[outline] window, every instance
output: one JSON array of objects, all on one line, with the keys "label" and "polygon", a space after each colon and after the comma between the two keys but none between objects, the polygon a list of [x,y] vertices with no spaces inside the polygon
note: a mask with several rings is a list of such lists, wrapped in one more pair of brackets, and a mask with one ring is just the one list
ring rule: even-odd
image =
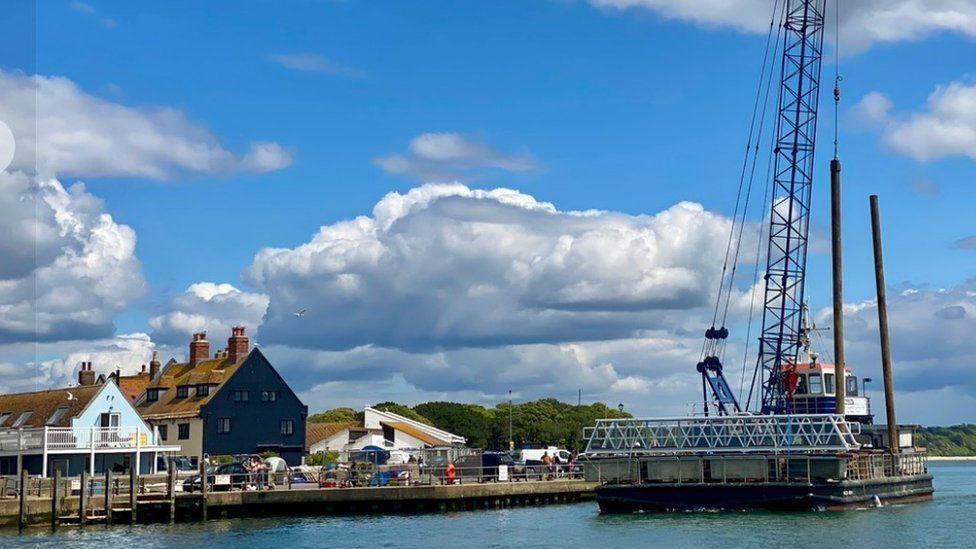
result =
[{"label": "window", "polygon": [[115,428],[119,427],[120,423],[120,413],[101,413],[100,416],[100,427],[106,428],[111,427]]},{"label": "window", "polygon": [[65,406],[61,406],[56,409],[48,419],[46,425],[56,425],[62,418],[69,409]]},{"label": "window", "polygon": [[262,401],[269,402],[275,402],[279,395],[279,391],[262,391]]},{"label": "window", "polygon": [[292,435],[294,431],[294,422],[290,418],[285,420],[281,420],[281,435]]},{"label": "window", "polygon": [[168,437],[168,425],[159,425],[157,428],[159,436],[161,440],[166,440]]},{"label": "window", "polygon": [[233,390],[233,402],[247,402],[249,399],[249,391],[245,390]]},{"label": "window", "polygon": [[806,374],[799,374],[796,387],[795,394],[807,394],[807,378]]},{"label": "window", "polygon": [[4,413],[0,413],[0,427],[4,426],[9,419],[13,415],[12,412],[2,412]]},{"label": "window", "polygon": [[189,387],[187,386],[178,386],[177,389],[177,397],[180,398],[187,398],[189,394]]},{"label": "window", "polygon": [[217,434],[225,434],[231,432],[231,419],[226,417],[217,418]]},{"label": "window", "polygon": [[811,374],[808,376],[809,386],[809,394],[821,394],[823,389],[821,374]]},{"label": "window", "polygon": [[196,387],[196,392],[197,396],[208,396],[210,392],[210,385],[200,385]]},{"label": "window", "polygon": [[827,394],[834,394],[835,390],[834,379],[834,374],[829,374],[824,374],[824,383]]},{"label": "window", "polygon": [[848,396],[858,396],[858,389],[857,378],[854,376],[848,376],[846,379],[846,388]]},{"label": "window", "polygon": [[189,423],[179,423],[178,426],[178,440],[188,440],[190,437],[190,427]]},{"label": "window", "polygon": [[160,391],[159,389],[148,389],[146,399],[147,402],[154,402],[158,401],[159,397]]},{"label": "window", "polygon": [[11,427],[17,428],[22,426],[31,416],[33,412],[31,411],[26,411],[21,413],[17,420],[13,423]]}]

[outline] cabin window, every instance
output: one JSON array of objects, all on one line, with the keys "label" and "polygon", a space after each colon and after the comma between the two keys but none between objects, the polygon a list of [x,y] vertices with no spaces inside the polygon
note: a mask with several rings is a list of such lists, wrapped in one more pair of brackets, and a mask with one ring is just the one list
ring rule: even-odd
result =
[{"label": "cabin window", "polygon": [[168,437],[168,425],[160,425],[158,426],[157,427],[158,433],[161,440],[166,440]]},{"label": "cabin window", "polygon": [[67,406],[61,406],[56,409],[49,418],[46,424],[47,426],[56,425],[60,421],[68,410]]},{"label": "cabin window", "polygon": [[9,419],[13,415],[12,412],[2,412],[4,413],[0,413],[0,427],[4,426]]},{"label": "cabin window", "polygon": [[273,402],[277,401],[278,397],[278,391],[262,391],[262,401],[267,402]]},{"label": "cabin window", "polygon": [[821,394],[823,390],[822,378],[820,374],[809,374],[808,378],[809,384],[809,394]]},{"label": "cabin window", "polygon": [[807,383],[806,378],[807,378],[806,374],[798,374],[797,383],[795,394],[807,394]]},{"label": "cabin window", "polygon": [[177,389],[177,397],[180,398],[187,398],[189,394],[189,387],[187,386],[178,386]]},{"label": "cabin window", "polygon": [[293,420],[289,419],[284,419],[286,420],[281,420],[281,435],[292,435],[294,431],[294,424]]},{"label": "cabin window", "polygon": [[245,390],[233,390],[233,402],[249,402],[249,391]]},{"label": "cabin window", "polygon": [[15,421],[11,427],[16,428],[22,426],[31,416],[33,412],[31,411],[24,411]]},{"label": "cabin window", "polygon": [[846,388],[848,396],[858,396],[858,387],[857,378],[854,376],[848,376],[846,379]]},{"label": "cabin window", "polygon": [[189,423],[182,423],[178,425],[178,440],[188,440],[190,437],[190,427]]},{"label": "cabin window", "polygon": [[208,396],[210,391],[210,385],[200,385],[196,387],[196,395],[199,396]]},{"label": "cabin window", "polygon": [[225,434],[230,433],[231,429],[231,419],[227,417],[217,418],[217,434]]},{"label": "cabin window", "polygon": [[824,375],[824,381],[825,389],[827,394],[835,394],[834,374],[829,374],[829,373]]}]

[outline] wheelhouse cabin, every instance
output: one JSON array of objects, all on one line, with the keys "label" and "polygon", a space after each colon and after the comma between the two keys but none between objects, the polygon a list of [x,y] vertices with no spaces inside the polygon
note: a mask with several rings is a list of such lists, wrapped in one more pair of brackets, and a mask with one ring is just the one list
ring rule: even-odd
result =
[{"label": "wheelhouse cabin", "polygon": [[[792,386],[792,412],[798,414],[831,414],[836,412],[835,389],[835,364],[814,361],[810,363],[801,363],[792,368],[784,365],[783,369],[796,375],[794,380],[788,379],[788,386]],[[844,381],[846,389],[845,404],[845,416],[850,420],[862,423],[872,423],[872,418],[868,396],[860,394],[861,390],[858,379],[849,368],[845,368],[845,377]]]}]

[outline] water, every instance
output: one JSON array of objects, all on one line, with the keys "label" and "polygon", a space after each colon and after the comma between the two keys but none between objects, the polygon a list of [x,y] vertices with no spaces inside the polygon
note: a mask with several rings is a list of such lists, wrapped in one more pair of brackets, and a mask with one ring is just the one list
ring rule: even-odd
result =
[{"label": "water", "polygon": [[[919,546],[973,547],[976,543],[976,462],[940,462],[930,464],[937,490],[934,502],[902,505],[859,511],[792,513],[754,512],[708,512],[661,514],[600,515],[595,503],[439,514],[384,516],[235,519],[189,524],[77,529],[65,528],[54,534],[40,528],[19,536],[15,531],[0,532],[0,547],[42,546],[75,547],[180,547],[205,546],[221,548],[244,547],[420,547],[590,547],[594,548],[651,546],[678,547],[759,547],[782,546],[816,547],[846,545],[854,547]],[[842,535],[840,543],[827,536]]]}]

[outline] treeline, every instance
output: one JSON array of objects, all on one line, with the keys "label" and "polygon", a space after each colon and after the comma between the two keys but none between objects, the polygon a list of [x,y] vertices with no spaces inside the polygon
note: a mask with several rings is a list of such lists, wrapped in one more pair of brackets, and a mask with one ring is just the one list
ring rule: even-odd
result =
[{"label": "treeline", "polygon": [[938,456],[976,456],[976,425],[970,424],[962,424],[948,427],[923,427],[918,430],[916,438],[916,445],[927,447],[929,455]]},{"label": "treeline", "polygon": [[[479,405],[448,402],[430,402],[411,407],[391,402],[378,403],[372,407],[402,415],[465,437],[469,446],[490,449],[508,449],[509,423],[511,418],[512,436],[516,449],[528,444],[538,446],[556,445],[574,451],[582,450],[585,445],[583,438],[583,428],[594,426],[596,419],[626,417],[631,415],[600,403],[576,406],[553,399],[541,399],[535,401],[515,404],[510,407],[507,401],[490,408]],[[343,422],[362,421],[363,414],[350,408],[336,408],[309,417],[308,422]]]}]

